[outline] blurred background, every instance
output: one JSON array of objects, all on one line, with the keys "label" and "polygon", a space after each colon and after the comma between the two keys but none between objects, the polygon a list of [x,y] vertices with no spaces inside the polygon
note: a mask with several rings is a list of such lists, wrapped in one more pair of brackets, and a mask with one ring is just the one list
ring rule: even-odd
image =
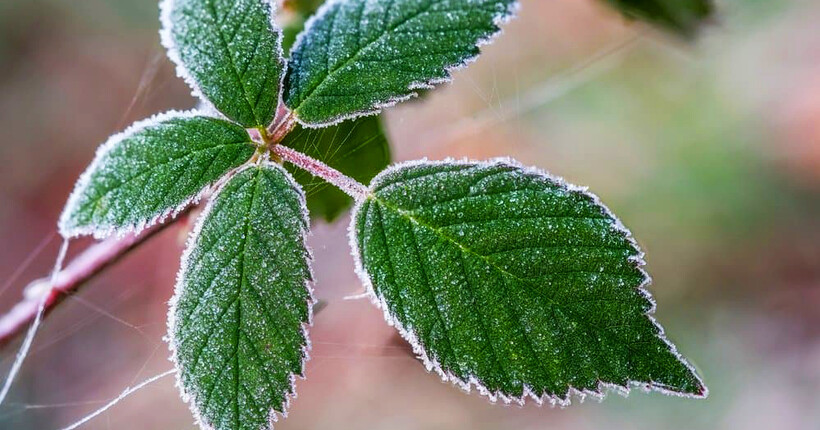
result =
[{"label": "blurred background", "polygon": [[[361,291],[346,241],[347,216],[333,224],[317,223],[311,241],[316,259],[316,295],[328,305],[314,320],[312,358],[288,418],[276,429],[684,429],[820,429],[820,211],[820,1],[719,0],[717,16],[693,45],[631,22],[596,0],[522,0],[521,14],[470,68],[455,73],[455,81],[420,99],[388,110],[383,116],[395,159],[511,156],[591,188],[620,216],[645,248],[658,306],[656,315],[680,350],[698,367],[712,393],[706,401],[635,392],[627,399],[613,393],[603,402],[589,401],[564,409],[492,405],[476,394],[467,395],[425,371],[368,300],[342,300]],[[176,77],[159,44],[156,0],[1,0],[0,9],[0,313],[20,299],[25,284],[48,273],[60,242],[55,231],[56,218],[75,180],[107,136],[157,111],[191,108],[195,103],[184,83]],[[136,383],[170,368],[164,336],[167,307],[188,225],[169,228],[69,298],[46,320],[9,398],[0,408],[0,429],[51,429],[69,425]],[[194,429],[193,419],[170,377],[137,392],[83,427],[89,429]],[[19,342],[0,350],[0,371],[7,372]],[[72,256],[91,241],[72,243]]]}]

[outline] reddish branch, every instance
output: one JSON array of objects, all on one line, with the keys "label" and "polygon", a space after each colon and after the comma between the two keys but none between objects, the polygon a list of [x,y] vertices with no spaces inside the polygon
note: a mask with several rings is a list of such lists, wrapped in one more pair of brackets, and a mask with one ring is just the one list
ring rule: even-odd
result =
[{"label": "reddish branch", "polygon": [[[0,317],[0,348],[5,346],[28,327],[36,318],[39,306],[45,295],[44,316],[61,303],[67,296],[76,292],[81,286],[135,248],[176,221],[172,221],[147,229],[138,235],[130,235],[120,238],[110,238],[91,246],[69,263],[56,275],[53,285],[49,285],[52,280],[45,278],[32,282],[25,290],[24,299],[13,307],[10,311]],[[362,200],[368,193],[368,189],[362,184],[321,162],[290,148],[275,144],[270,150],[278,157],[308,171],[336,186],[356,200]],[[293,126],[285,123],[285,128]]]},{"label": "reddish branch", "polygon": [[274,145],[271,149],[272,152],[283,160],[291,163],[301,168],[339,188],[344,192],[352,197],[357,201],[361,200],[368,194],[368,190],[365,186],[351,178],[323,163],[297,151],[288,147],[281,145]]},{"label": "reddish branch", "polygon": [[57,274],[53,285],[49,285],[51,279],[45,278],[34,281],[25,289],[23,300],[15,305],[11,310],[0,317],[0,348],[4,347],[26,329],[36,318],[39,306],[45,294],[44,316],[56,307],[69,295],[74,293],[89,280],[117,261],[126,254],[175,222],[171,221],[148,229],[137,235],[129,234],[122,238],[112,237],[89,247],[69,263]]}]

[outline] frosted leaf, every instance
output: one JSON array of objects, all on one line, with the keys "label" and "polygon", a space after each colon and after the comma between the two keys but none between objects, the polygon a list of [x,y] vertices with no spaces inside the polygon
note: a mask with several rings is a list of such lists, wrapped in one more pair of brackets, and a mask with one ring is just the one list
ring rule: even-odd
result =
[{"label": "frosted leaf", "polygon": [[272,0],[165,0],[161,3],[163,28],[161,34],[163,44],[168,50],[168,55],[177,66],[177,71],[192,87],[195,95],[203,97],[224,115],[248,128],[270,125],[276,112],[284,65],[281,46],[281,31],[273,21],[274,6]]},{"label": "frosted leaf", "polygon": [[204,189],[225,174],[248,160],[254,152],[255,146],[245,129],[228,121],[202,116],[195,112],[170,112],[136,123],[123,132],[113,136],[98,149],[95,159],[79,179],[64,209],[59,222],[60,233],[65,237],[91,234],[100,237],[116,232],[137,231],[181,210],[190,202],[196,200]]},{"label": "frosted leaf", "polygon": [[596,197],[557,178],[505,159],[488,162],[418,162],[396,165],[376,177],[370,187],[372,194],[357,206],[351,223],[351,240],[359,271],[373,298],[429,368],[466,389],[474,386],[493,400],[523,402],[526,397],[568,405],[571,394],[602,396],[606,387],[624,392],[634,385],[673,394],[697,397],[706,396],[706,389],[690,365],[679,355],[651,316],[655,305],[644,287],[651,281],[641,267],[643,255],[627,230]]},{"label": "frosted leaf", "polygon": [[[320,129],[308,129],[298,126],[280,143],[325,163],[357,181],[367,183],[391,162],[390,148],[379,117],[371,116]],[[353,199],[339,189],[314,176],[307,171],[296,167],[288,167],[296,179],[305,189],[308,207],[313,218],[320,218],[330,223],[352,205]]]},{"label": "frosted leaf", "polygon": [[305,244],[308,222],[303,193],[287,172],[278,165],[267,164],[246,168],[232,177],[214,197],[204,212],[190,238],[182,263],[169,315],[169,334],[172,357],[178,369],[178,384],[202,428],[249,430],[270,429],[277,413],[285,415],[290,398],[295,396],[295,377],[303,373],[309,347],[307,328],[311,321],[313,299],[309,285],[311,281],[310,254]]},{"label": "frosted leaf", "polygon": [[511,15],[517,3],[513,0],[328,0],[309,21],[291,52],[283,95],[286,105],[292,109],[302,123],[311,126],[322,126],[348,118],[375,113],[382,108],[415,95],[415,91],[449,79],[451,70],[462,65],[479,54],[478,46],[499,31],[499,23]]},{"label": "frosted leaf", "polygon": [[608,4],[617,9],[628,18],[643,20],[684,37],[692,37],[706,20],[712,17],[714,10],[713,0],[603,0]]}]

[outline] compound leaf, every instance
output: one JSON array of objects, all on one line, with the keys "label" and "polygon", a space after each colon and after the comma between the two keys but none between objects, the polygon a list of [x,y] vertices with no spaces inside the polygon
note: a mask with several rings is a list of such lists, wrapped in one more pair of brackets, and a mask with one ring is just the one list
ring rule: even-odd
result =
[{"label": "compound leaf", "polygon": [[643,20],[684,37],[692,37],[706,20],[711,17],[714,11],[713,0],[604,0],[609,4],[629,18]]},{"label": "compound leaf", "polygon": [[269,125],[273,120],[276,112],[284,63],[281,46],[281,31],[272,21],[274,5],[271,0],[165,0],[162,4],[162,40],[168,51],[169,57],[176,63],[178,72],[193,89],[195,95],[203,97],[225,116],[249,128]]},{"label": "compound leaf", "polygon": [[62,213],[59,224],[60,233],[67,238],[90,233],[100,237],[115,232],[136,231],[182,209],[188,203],[196,199],[203,190],[226,173],[247,161],[254,154],[255,146],[245,129],[228,121],[202,116],[194,112],[182,113],[172,112],[136,123],[122,133],[112,136],[98,151],[94,160],[80,178]]},{"label": "compound leaf", "polygon": [[[367,183],[390,163],[390,151],[387,139],[382,128],[380,119],[376,115],[342,123],[328,128],[318,129],[309,129],[297,126],[281,143],[319,160],[360,182]],[[321,218],[328,222],[335,220],[340,214],[352,204],[353,200],[342,191],[302,169],[294,167],[288,167],[296,180],[304,187],[307,198],[307,205],[313,218]]]},{"label": "compound leaf", "polygon": [[377,112],[381,108],[415,95],[414,91],[450,79],[449,70],[462,65],[479,54],[478,45],[499,31],[498,23],[512,14],[516,0],[330,0],[321,7],[309,22],[293,48],[285,80],[284,101],[304,125],[321,126],[344,119]]},{"label": "compound leaf", "polygon": [[294,379],[303,373],[308,350],[307,327],[311,320],[313,299],[308,285],[311,280],[310,256],[305,244],[308,222],[303,193],[287,172],[276,164],[247,167],[237,174],[216,194],[199,221],[183,258],[169,320],[170,343],[182,391],[203,427],[221,430],[251,430],[270,429],[276,413],[285,414],[290,398],[295,395]]},{"label": "compound leaf", "polygon": [[644,287],[650,280],[642,269],[642,253],[620,222],[593,195],[545,174],[508,161],[489,162],[418,162],[396,166],[377,176],[370,186],[371,194],[357,208],[351,226],[360,272],[375,299],[430,369],[436,370],[442,377],[467,388],[473,384],[492,399],[523,402],[525,397],[567,404],[572,392],[601,396],[605,387],[627,390],[632,384],[674,394],[703,397],[707,390],[693,370],[666,339],[651,315],[655,307]]}]

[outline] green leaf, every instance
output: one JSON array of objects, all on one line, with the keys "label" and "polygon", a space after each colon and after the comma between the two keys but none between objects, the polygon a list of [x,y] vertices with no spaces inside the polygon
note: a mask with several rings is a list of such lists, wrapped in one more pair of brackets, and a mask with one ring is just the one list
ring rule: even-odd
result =
[{"label": "green leaf", "polygon": [[516,4],[514,0],[331,0],[324,4],[310,21],[291,52],[283,97],[287,106],[292,109],[303,124],[319,126],[358,116],[374,113],[385,107],[414,96],[414,91],[450,79],[449,70],[459,67],[479,54],[478,46],[499,31],[498,23],[510,16]]},{"label": "green leaf", "polygon": [[694,36],[700,27],[714,12],[713,0],[604,0],[629,18],[647,21],[669,31],[688,38]]},{"label": "green leaf", "polygon": [[[360,182],[367,183],[390,163],[390,151],[386,136],[383,131],[379,117],[371,116],[339,124],[332,127],[320,129],[308,129],[298,126],[280,143],[325,163]],[[345,193],[321,179],[300,168],[289,167],[289,170],[304,188],[307,196],[307,205],[313,218],[321,218],[330,223],[352,204],[353,200]]]},{"label": "green leaf", "polygon": [[324,2],[324,0],[284,0],[284,9],[297,13],[308,16],[312,15]]},{"label": "green leaf", "polygon": [[189,203],[198,199],[204,189],[225,174],[248,160],[254,154],[255,146],[245,129],[227,121],[201,116],[194,112],[183,113],[171,112],[136,123],[125,131],[110,138],[98,151],[94,160],[80,178],[61,215],[59,229],[63,236],[68,237],[90,234],[100,237],[116,232],[137,231],[181,210]]},{"label": "green leaf", "polygon": [[595,196],[543,173],[506,161],[487,162],[417,162],[396,166],[377,176],[370,187],[372,194],[358,206],[351,225],[360,273],[390,322],[395,324],[427,366],[448,380],[467,388],[474,385],[491,398],[522,403],[526,397],[567,404],[572,393],[603,395],[604,387],[625,390],[634,385],[680,395],[705,397],[707,388],[669,342],[651,316],[655,305],[643,287],[650,282],[642,268],[642,254],[628,232]]},{"label": "green leaf", "polygon": [[307,328],[311,320],[313,300],[309,285],[311,280],[310,255],[305,243],[308,223],[303,194],[288,173],[278,165],[267,164],[263,166],[250,166],[236,175],[218,192],[204,212],[191,236],[181,267],[169,317],[170,344],[183,396],[204,428],[239,430],[270,429],[277,413],[285,415],[290,400],[295,394],[295,376],[302,376],[309,346]]},{"label": "green leaf", "polygon": [[161,32],[163,44],[168,50],[168,55],[177,66],[177,72],[192,88],[195,95],[202,97],[227,117],[248,128],[268,126],[273,120],[276,112],[284,63],[281,47],[281,32],[272,20],[274,6],[270,0],[164,0],[161,5],[163,28]]}]

